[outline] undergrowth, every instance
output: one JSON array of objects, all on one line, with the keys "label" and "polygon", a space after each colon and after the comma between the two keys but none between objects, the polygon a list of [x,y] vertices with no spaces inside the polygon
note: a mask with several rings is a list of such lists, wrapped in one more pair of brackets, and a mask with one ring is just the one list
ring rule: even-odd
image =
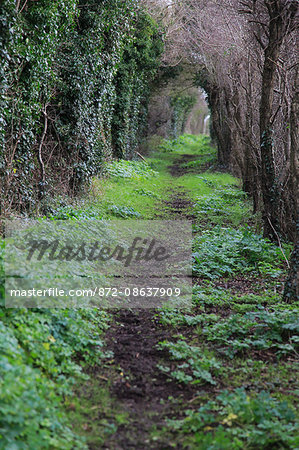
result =
[{"label": "undergrowth", "polygon": [[[192,303],[184,310],[163,308],[154,317],[160,326],[171,330],[171,338],[160,341],[161,361],[158,368],[170,382],[177,383],[184,389],[195,389],[194,398],[186,405],[179,405],[156,433],[169,437],[174,444],[184,448],[213,449],[298,448],[295,427],[298,388],[295,361],[298,355],[299,332],[298,325],[298,304],[282,304],[281,292],[286,272],[285,257],[289,258],[291,246],[282,242],[282,250],[262,237],[258,217],[252,215],[251,203],[239,186],[239,181],[230,174],[209,171],[201,173],[203,159],[212,159],[216,151],[210,147],[208,137],[184,136],[172,141],[165,141],[144,161],[110,161],[106,166],[104,178],[94,178],[89,194],[73,203],[62,197],[52,202],[50,220],[151,219],[172,217],[164,202],[175,192],[183,191],[191,201],[188,213],[193,214],[193,269],[194,281]],[[109,315],[96,310],[10,310],[2,308],[0,318],[0,373],[2,377],[0,405],[0,449],[23,448],[85,448],[84,440],[103,446],[106,434],[117,434],[117,427],[127,423],[127,418],[114,407],[107,391],[98,390],[97,380],[86,380],[83,367],[90,367],[111,356],[104,351],[103,334],[109,323]],[[183,163],[187,173],[175,178],[171,177],[168,169],[185,154],[194,155],[195,159]],[[93,407],[105,409],[104,420],[86,422]],[[79,380],[87,396],[82,405],[72,394]],[[43,440],[44,447],[37,446]]]},{"label": "undergrowth", "polygon": [[217,226],[210,230],[205,230],[194,239],[194,250],[193,257],[194,261],[193,270],[196,275],[204,278],[215,279],[224,276],[231,276],[237,273],[256,273],[277,278],[282,272],[282,265],[284,257],[280,249],[268,241],[247,228],[236,229]]},{"label": "undergrowth", "polygon": [[100,336],[108,325],[108,315],[94,310],[42,310],[10,309],[6,310],[1,308],[0,313],[0,424],[0,449],[29,449],[33,448],[56,449],[86,448],[84,441],[72,429],[71,423],[66,419],[62,398],[72,395],[73,385],[87,378],[83,371],[84,365],[92,365],[100,359],[110,356],[103,349],[104,342]]},{"label": "undergrowth", "polygon": [[171,140],[164,139],[160,144],[157,151],[161,151],[167,153],[175,152],[180,154],[193,154],[198,155],[215,153],[215,150],[211,146],[209,137],[205,135],[196,135],[184,134],[175,139]]},{"label": "undergrowth", "polygon": [[186,418],[179,420],[168,420],[168,427],[179,432],[183,436],[182,441],[184,448],[212,449],[226,449],[287,448],[297,449],[299,442],[295,418],[295,411],[284,401],[277,400],[264,391],[257,394],[253,393],[248,393],[241,387],[232,392],[224,391],[213,400],[208,402],[195,411],[190,409],[185,412]]}]

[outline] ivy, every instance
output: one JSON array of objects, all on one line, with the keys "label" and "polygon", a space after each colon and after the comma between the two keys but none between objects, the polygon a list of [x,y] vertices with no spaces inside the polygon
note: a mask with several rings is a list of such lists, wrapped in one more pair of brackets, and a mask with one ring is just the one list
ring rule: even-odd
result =
[{"label": "ivy", "polygon": [[146,115],[151,81],[158,67],[159,56],[162,51],[162,39],[157,25],[135,0],[102,0],[95,2],[88,0],[53,1],[47,0],[29,1],[17,12],[14,0],[3,0],[0,11],[0,30],[1,57],[4,62],[0,70],[1,111],[0,116],[0,139],[1,143],[0,170],[5,181],[3,194],[10,192],[10,205],[21,211],[31,211],[42,203],[43,209],[47,210],[47,199],[58,192],[77,193],[90,181],[92,176],[101,173],[104,161],[112,157],[131,158],[137,146]]},{"label": "ivy", "polygon": [[196,103],[196,97],[188,95],[175,95],[171,100],[171,104],[173,111],[171,123],[171,137],[176,138],[183,134],[188,117],[192,109]]},{"label": "ivy", "polygon": [[128,42],[120,65],[116,79],[116,87],[117,101],[113,118],[113,143],[115,156],[122,158],[131,158],[138,144],[140,134],[146,122],[147,108],[148,100],[150,93],[150,82],[154,77],[159,66],[159,58],[163,49],[163,45],[157,24],[154,21],[148,14],[141,11],[136,20],[135,31],[132,41]]}]

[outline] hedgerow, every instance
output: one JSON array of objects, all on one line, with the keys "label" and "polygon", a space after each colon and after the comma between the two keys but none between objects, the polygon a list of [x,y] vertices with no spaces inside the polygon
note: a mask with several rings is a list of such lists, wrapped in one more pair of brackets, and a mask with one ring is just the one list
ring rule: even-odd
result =
[{"label": "hedgerow", "polygon": [[13,207],[21,211],[30,211],[38,207],[48,209],[47,198],[58,192],[77,193],[90,181],[92,176],[101,172],[103,161],[114,155],[118,157],[130,157],[134,154],[145,118],[149,91],[149,84],[155,73],[163,46],[161,34],[156,23],[143,10],[136,0],[102,0],[95,2],[88,0],[74,0],[58,2],[49,0],[28,1],[18,7],[13,0],[3,0],[0,9],[0,48],[2,64],[0,71],[0,138],[1,142],[0,161],[0,174],[4,180],[3,190],[4,200],[2,207],[4,211]]}]

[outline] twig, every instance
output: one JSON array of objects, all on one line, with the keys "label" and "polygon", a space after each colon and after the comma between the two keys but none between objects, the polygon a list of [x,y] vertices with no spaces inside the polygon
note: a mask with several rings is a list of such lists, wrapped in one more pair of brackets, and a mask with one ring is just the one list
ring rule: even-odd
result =
[{"label": "twig", "polygon": [[25,0],[25,1],[20,11],[19,10],[19,14],[21,14],[25,7],[27,3],[27,0]]},{"label": "twig", "polygon": [[279,247],[286,261],[288,268],[289,269],[290,269],[290,265],[288,260],[283,250],[280,239],[278,234],[273,226],[269,217],[267,217],[268,220],[270,225],[274,232],[278,240]]},{"label": "twig", "polygon": [[21,126],[20,129],[20,130],[17,137],[15,145],[14,145],[11,157],[11,162],[10,160],[9,167],[11,167],[12,166],[16,150],[22,134]]},{"label": "twig", "polygon": [[147,163],[146,159],[138,152],[136,150],[136,153],[141,159]]},{"label": "twig", "polygon": [[280,64],[275,61],[269,57],[267,58],[278,67],[284,71],[286,71],[286,69]]},{"label": "twig", "polygon": [[197,395],[199,396],[193,397],[190,401],[189,399],[188,403],[193,403],[193,402],[201,397],[201,395]]}]

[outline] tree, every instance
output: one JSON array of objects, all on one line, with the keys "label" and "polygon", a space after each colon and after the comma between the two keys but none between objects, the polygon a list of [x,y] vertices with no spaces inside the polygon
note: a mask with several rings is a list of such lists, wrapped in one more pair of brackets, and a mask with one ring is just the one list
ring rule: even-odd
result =
[{"label": "tree", "polygon": [[296,74],[296,91],[292,102],[290,126],[291,132],[291,162],[290,179],[291,189],[294,191],[296,218],[296,234],[294,250],[292,256],[291,265],[288,278],[285,285],[284,294],[284,299],[289,302],[299,300],[299,131],[298,127],[299,119],[299,72],[297,69]]},{"label": "tree", "polygon": [[[260,141],[261,163],[261,183],[263,198],[263,203],[264,235],[275,241],[279,234],[283,234],[283,223],[278,212],[283,208],[279,182],[279,176],[274,154],[275,148],[275,142],[274,121],[282,103],[282,98],[279,99],[278,105],[278,110],[275,104],[275,88],[277,88],[277,71],[281,64],[281,53],[284,43],[295,28],[295,19],[298,6],[298,2],[281,0],[257,0],[248,2],[240,1],[240,3],[245,9],[241,11],[249,17],[248,21],[250,24],[251,30],[263,52],[263,62],[261,80],[261,88],[259,110],[259,125]],[[278,91],[278,95],[282,97],[284,93]]]},{"label": "tree", "polygon": [[[167,48],[173,47],[171,54],[181,53],[197,70],[196,82],[207,92],[211,112],[212,131],[218,145],[218,154],[220,163],[228,164],[235,174],[242,177],[244,190],[253,197],[254,210],[263,212],[264,235],[274,241],[284,239],[296,242],[291,264],[291,269],[285,291],[285,298],[293,299],[298,297],[298,181],[298,84],[297,87],[299,36],[296,32],[298,21],[298,0],[225,0],[221,3],[214,0],[186,0],[183,4],[185,13],[179,15],[179,34],[173,33]],[[173,0],[172,4],[182,6],[182,2]]]}]

